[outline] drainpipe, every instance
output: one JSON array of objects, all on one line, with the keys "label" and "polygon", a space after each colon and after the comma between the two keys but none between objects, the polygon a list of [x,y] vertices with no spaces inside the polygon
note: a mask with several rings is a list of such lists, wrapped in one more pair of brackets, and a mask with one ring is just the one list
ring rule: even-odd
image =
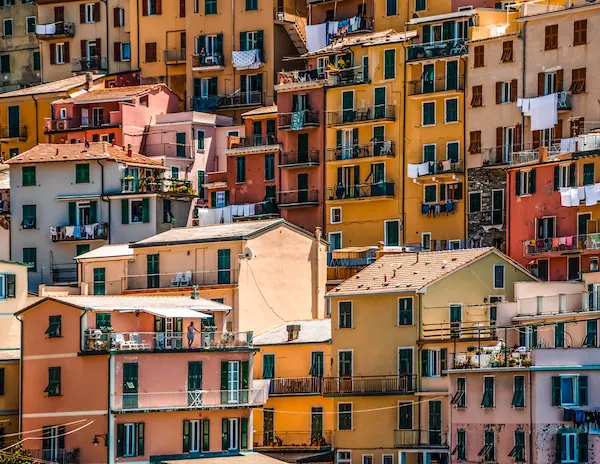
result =
[{"label": "drainpipe", "polygon": [[[322,200],[322,218],[323,230],[327,230],[326,223],[327,225],[327,210],[326,206],[327,190],[326,176],[327,172],[326,165],[326,126],[327,108],[326,97],[327,89],[324,85],[323,89],[322,112],[323,118],[320,125],[321,135],[321,155],[323,169],[321,167],[322,185],[322,192],[321,196]],[[326,237],[326,241],[328,241],[328,237]],[[337,179],[336,184],[337,186]]]},{"label": "drainpipe", "polygon": [[[139,20],[138,20],[136,25],[137,43],[137,66],[138,70],[141,70],[140,61],[140,27]],[[139,4],[140,0],[136,0],[136,18],[139,18],[139,9],[140,11]]]},{"label": "drainpipe", "polygon": [[[415,343],[419,338],[421,333],[422,327],[422,322],[421,318],[422,310],[422,301],[421,294],[417,293],[415,295],[417,298],[417,308],[419,308],[419,311],[417,311],[417,331]],[[419,347],[417,351],[416,368],[417,372],[419,372],[418,379],[417,385],[418,391],[422,391],[422,384],[423,372],[421,372],[422,367],[422,363],[420,362],[422,350],[422,347]],[[421,430],[421,405],[425,403],[421,402],[418,405],[418,430]]]},{"label": "drainpipe", "polygon": [[533,390],[532,383],[532,372],[530,368],[529,371],[529,421],[530,425],[529,436],[529,462],[534,462],[533,459],[533,395],[532,388]]},{"label": "drainpipe", "polygon": [[[467,113],[466,96],[467,98],[466,90],[468,89],[467,82],[468,67],[467,62],[462,56],[460,59],[463,63],[464,88],[463,93],[463,142],[462,146],[465,154],[463,157],[464,169],[464,177],[465,181],[462,188],[463,192],[463,203],[465,210],[464,214],[465,240],[465,249],[468,245],[468,216],[467,212],[468,204],[467,206],[468,198],[468,175],[466,155],[467,133]],[[460,81],[460,72],[457,79]]]},{"label": "drainpipe", "polygon": [[[19,383],[20,381],[19,390],[20,394],[19,399],[20,406],[19,407],[19,432],[21,433],[23,432],[22,425],[23,403],[23,348],[24,342],[23,344],[24,339],[23,334],[23,321],[19,316],[15,316],[20,323],[20,329],[21,341],[19,365]],[[19,435],[19,440],[21,437]]]},{"label": "drainpipe", "polygon": [[[402,140],[402,157],[401,161],[402,167],[402,173],[401,177],[402,181],[402,242],[405,246],[407,245],[406,238],[406,230],[405,197],[405,187],[406,183],[405,172],[405,164],[406,159],[405,155],[406,145],[406,117],[403,117]],[[406,80],[407,74],[407,55],[408,55],[405,42],[402,43],[405,57],[404,59],[403,70],[404,75],[403,110],[404,116],[406,116],[407,88]],[[406,22],[405,24],[405,35],[406,33]]]},{"label": "drainpipe", "polygon": [[109,351],[108,360],[108,386],[107,390],[108,394],[107,402],[108,418],[108,425],[105,443],[107,455],[107,459],[106,462],[110,464],[114,462],[113,455],[114,457],[114,442],[111,438],[114,434],[114,417],[112,413],[111,401],[111,397],[114,392],[112,379],[113,365],[115,361],[112,355],[112,351]]},{"label": "drainpipe", "polygon": [[101,167],[101,197],[102,201],[108,203],[108,227],[107,231],[108,237],[108,243],[111,244],[111,208],[110,201],[105,194],[104,185],[104,165],[98,159],[97,162]]},{"label": "drainpipe", "polygon": [[[106,71],[107,74],[110,74],[110,66],[109,51],[110,47],[109,42],[109,11],[108,0],[100,0],[105,4],[106,14],[106,51],[107,49],[106,58],[107,58]],[[101,67],[101,57],[100,55],[100,60],[99,67]],[[138,41],[138,50],[139,48],[139,39]],[[101,50],[99,52],[101,55]],[[139,31],[139,27],[138,25],[138,29]]]},{"label": "drainpipe", "polygon": [[36,128],[35,133],[36,145],[39,144],[39,136],[38,132],[39,128],[38,115],[38,102],[34,95],[31,95],[32,100],[34,101],[35,109],[35,126]]}]

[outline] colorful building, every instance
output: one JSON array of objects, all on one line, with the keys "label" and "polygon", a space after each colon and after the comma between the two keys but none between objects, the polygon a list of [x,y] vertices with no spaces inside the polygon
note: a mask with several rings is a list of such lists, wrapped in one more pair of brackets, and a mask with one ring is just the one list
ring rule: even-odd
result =
[{"label": "colorful building", "polygon": [[254,379],[264,379],[269,381],[269,397],[263,409],[254,411],[254,450],[287,461],[303,462],[307,459],[320,462],[333,462],[332,443],[334,426],[333,399],[322,396],[323,377],[330,377],[331,363],[331,319],[291,321],[254,337],[254,346],[260,349],[260,353],[255,357],[254,372]]},{"label": "colorful building", "polygon": [[9,167],[5,163],[0,166],[0,260],[8,261],[10,257],[10,188]]}]

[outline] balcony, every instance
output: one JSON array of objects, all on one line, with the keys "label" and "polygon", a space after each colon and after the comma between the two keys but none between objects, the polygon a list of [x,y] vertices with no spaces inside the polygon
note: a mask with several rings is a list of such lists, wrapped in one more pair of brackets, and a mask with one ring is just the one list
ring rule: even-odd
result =
[{"label": "balcony", "polygon": [[40,460],[60,464],[80,464],[81,455],[80,448],[75,449],[44,449],[24,450],[25,453],[35,460]]},{"label": "balcony", "polygon": [[108,232],[109,228],[108,223],[93,223],[84,225],[72,226],[71,225],[50,227],[50,235],[53,242],[81,241],[92,240],[106,240],[108,237]]},{"label": "balcony", "polygon": [[314,394],[321,394],[322,390],[322,377],[302,377],[300,378],[276,378],[270,380],[269,395],[272,396],[288,396]]},{"label": "balcony", "polygon": [[332,431],[315,432],[307,431],[303,432],[287,431],[275,431],[269,432],[254,432],[254,449],[258,451],[269,452],[274,452],[285,449],[290,451],[290,449],[299,451],[309,449],[319,450],[325,447],[329,447],[332,442]]},{"label": "balcony", "polygon": [[240,71],[244,71],[250,69],[257,69],[265,64],[264,51],[263,49],[254,48],[250,50],[236,50],[232,51],[232,66]]},{"label": "balcony", "polygon": [[329,162],[360,159],[366,158],[387,157],[395,157],[395,142],[389,141],[378,141],[363,145],[356,145],[345,147],[328,148],[326,151],[327,155],[326,159]]},{"label": "balcony", "polygon": [[75,23],[68,21],[63,21],[47,24],[40,24],[36,25],[36,33],[37,37],[41,40],[59,38],[74,37],[75,33]]},{"label": "balcony", "polygon": [[[476,340],[485,339],[493,339],[497,338],[497,332],[494,326],[490,325],[490,320],[487,316],[485,320],[471,320],[456,322],[444,322],[423,324],[421,336],[421,341],[439,341],[464,340],[472,339]],[[469,311],[480,314],[482,313],[489,316],[490,312],[490,307],[495,305],[483,304],[481,305],[469,305]],[[447,309],[448,315],[450,310]]]},{"label": "balcony", "polygon": [[573,235],[525,240],[523,242],[523,252],[525,256],[530,256],[554,253],[561,254],[571,252],[578,252],[590,250],[596,251],[600,250],[600,233],[592,233],[594,234]]},{"label": "balcony", "polygon": [[478,351],[465,353],[458,353],[454,354],[452,368],[457,370],[472,369],[516,368],[526,368],[532,366],[531,352],[508,349],[502,349],[494,347],[485,347]]},{"label": "balcony", "polygon": [[336,187],[328,187],[328,200],[338,200],[359,199],[383,197],[394,197],[394,182],[380,182],[378,183],[351,185],[343,185],[341,184]]},{"label": "balcony", "polygon": [[429,172],[426,174],[419,174],[418,177],[441,176],[445,175],[458,174],[464,174],[464,164],[461,162],[454,162],[451,160],[445,160],[437,162],[429,161]]},{"label": "balcony", "polygon": [[8,127],[0,127],[0,140],[6,140],[13,139],[26,140],[28,136],[28,126],[10,126]]},{"label": "balcony", "polygon": [[304,128],[315,127],[319,127],[320,123],[320,112],[317,110],[305,110],[300,112],[284,113],[280,113],[278,116],[278,128],[281,130],[301,130]]},{"label": "balcony", "polygon": [[448,215],[456,213],[458,209],[458,200],[448,200],[440,202],[434,202],[422,203],[421,208],[421,214],[430,218],[436,218],[447,217]]},{"label": "balcony", "polygon": [[352,395],[381,395],[404,394],[415,392],[417,386],[416,379],[416,375],[405,374],[396,376],[391,375],[385,376],[336,377],[323,377],[322,394],[326,396],[331,395],[343,396]]},{"label": "balcony", "polygon": [[363,66],[356,66],[343,69],[331,70],[327,71],[328,81],[327,85],[331,87],[350,86],[370,83],[369,77],[363,71]]},{"label": "balcony", "polygon": [[87,58],[76,58],[71,61],[72,67],[72,72],[98,71],[107,69],[107,61],[106,57],[94,56]]},{"label": "balcony", "polygon": [[264,104],[264,91],[256,91],[242,92],[238,91],[232,94],[219,96],[217,95],[202,97],[192,97],[191,104],[193,111],[206,112],[214,112],[219,108],[230,108],[252,106],[260,106]]},{"label": "balcony", "polygon": [[570,111],[572,108],[572,92],[570,91],[560,91],[562,92],[558,92],[558,106],[557,104],[558,111]]},{"label": "balcony", "polygon": [[319,202],[319,191],[317,190],[303,189],[305,190],[294,190],[278,192],[278,203],[280,208],[306,207],[307,206],[318,206]]},{"label": "balcony", "polygon": [[170,64],[180,64],[186,61],[186,48],[176,48],[174,49],[163,50],[163,59],[165,63]]},{"label": "balcony", "polygon": [[290,151],[281,153],[279,167],[284,168],[306,167],[317,166],[320,164],[320,155],[319,150],[315,150],[301,151]]},{"label": "balcony", "polygon": [[426,430],[407,429],[403,430],[394,430],[394,448],[429,448],[444,449],[448,447],[448,432],[441,430]]},{"label": "balcony", "polygon": [[336,126],[348,124],[354,124],[364,122],[370,122],[384,120],[395,120],[395,105],[382,104],[371,107],[355,109],[346,109],[330,111],[327,112],[327,126]]},{"label": "balcony", "polygon": [[220,54],[206,55],[200,55],[196,54],[192,56],[192,71],[204,71],[217,70],[223,68],[225,65],[224,55]]},{"label": "balcony", "polygon": [[70,118],[62,119],[46,119],[45,124],[45,131],[46,133],[88,129],[92,128],[113,127],[119,126],[120,122],[117,117],[114,122],[111,123],[111,119],[109,115],[104,115],[99,117]]},{"label": "balcony", "polygon": [[195,194],[191,181],[178,179],[167,179],[151,177],[141,178],[136,178],[133,176],[128,176],[121,179],[121,193],[167,193],[171,195],[178,195],[187,196]]},{"label": "balcony", "polygon": [[172,273],[154,274],[130,275],[125,278],[125,291],[173,289],[174,288],[192,288],[193,286],[204,287],[209,287],[236,286],[238,282],[237,270],[227,269],[221,270],[199,271],[185,271]]},{"label": "balcony", "polygon": [[228,149],[252,148],[272,146],[276,146],[279,147],[279,143],[277,140],[276,135],[268,134],[266,135],[257,135],[241,137],[233,136],[228,137]]},{"label": "balcony", "polygon": [[481,150],[481,158],[482,166],[486,167],[489,166],[499,166],[509,164],[511,160],[511,156],[513,152],[512,147],[504,146],[494,147],[488,148]]},{"label": "balcony", "polygon": [[115,351],[155,351],[160,352],[188,350],[194,351],[215,350],[237,350],[251,348],[253,344],[253,332],[201,332],[195,336],[191,346],[188,345],[187,333],[143,332],[104,332],[99,329],[89,329],[83,335],[83,351],[87,353],[105,353]]},{"label": "balcony", "polygon": [[427,43],[416,44],[407,46],[407,61],[412,61],[434,59],[439,58],[456,57],[468,54],[468,49],[464,39],[450,39],[449,40]]},{"label": "balcony", "polygon": [[275,86],[276,90],[291,89],[296,87],[301,88],[306,88],[311,86],[318,87],[328,84],[328,73],[323,69],[306,69],[291,71],[282,71],[278,73],[278,84]]},{"label": "balcony", "polygon": [[121,393],[112,395],[111,407],[112,411],[127,412],[181,410],[245,408],[262,406],[266,402],[268,395],[266,388],[254,388],[250,389],[228,390],[214,390],[210,391],[204,390],[169,392],[137,393]]},{"label": "balcony", "polygon": [[57,284],[61,284],[74,283],[78,282],[78,264],[67,263],[65,264],[52,264],[50,270],[51,277],[52,283]]},{"label": "balcony", "polygon": [[456,76],[454,77],[447,77],[432,79],[423,79],[408,82],[408,96],[417,95],[421,95],[439,92],[450,91],[464,91],[465,81],[464,76]]},{"label": "balcony", "polygon": [[376,261],[377,247],[370,247],[352,247],[344,249],[339,249],[332,252],[328,252],[327,259],[327,281],[339,281],[347,280],[365,267]]}]

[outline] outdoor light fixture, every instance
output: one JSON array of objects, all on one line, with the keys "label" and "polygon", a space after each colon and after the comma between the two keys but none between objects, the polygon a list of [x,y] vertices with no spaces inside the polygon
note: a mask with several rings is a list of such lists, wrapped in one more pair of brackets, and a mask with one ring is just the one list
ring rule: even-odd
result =
[{"label": "outdoor light fixture", "polygon": [[94,437],[92,443],[94,446],[98,446],[100,442],[98,438],[102,438],[104,441],[105,446],[107,446],[107,438],[106,434],[96,434],[98,435],[94,435]]}]

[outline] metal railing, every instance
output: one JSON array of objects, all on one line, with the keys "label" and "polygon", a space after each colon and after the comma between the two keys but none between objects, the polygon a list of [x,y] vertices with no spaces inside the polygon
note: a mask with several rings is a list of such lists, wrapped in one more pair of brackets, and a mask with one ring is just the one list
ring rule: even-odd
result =
[{"label": "metal railing", "polygon": [[343,147],[327,148],[326,152],[327,156],[327,161],[334,161],[386,156],[395,156],[395,143],[392,141],[377,141],[364,145],[355,145]]},{"label": "metal railing", "polygon": [[[477,320],[454,322],[444,322],[423,324],[421,338],[424,340],[450,340],[464,338],[469,338],[482,339],[495,337],[496,329],[490,325],[489,317],[484,320]],[[489,308],[495,305],[485,304],[468,307],[469,311],[483,313],[489,315]]]},{"label": "metal railing", "polygon": [[94,56],[87,58],[76,58],[71,61],[72,67],[72,72],[78,72],[100,70],[107,70],[107,57]]},{"label": "metal railing", "polygon": [[300,83],[313,82],[325,80],[327,79],[327,75],[325,69],[301,69],[303,70],[286,71],[282,71],[278,73],[278,84],[280,85]]},{"label": "metal railing", "polygon": [[320,164],[320,154],[318,149],[314,149],[306,151],[293,151],[285,152],[281,153],[280,158],[280,167],[287,167],[299,165],[304,165],[316,166]]},{"label": "metal railing", "polygon": [[174,194],[189,195],[193,195],[194,191],[191,181],[181,179],[159,178],[157,179],[153,178],[125,178],[121,179],[121,189],[122,193],[141,193],[162,192]]},{"label": "metal railing", "polygon": [[298,378],[276,378],[270,380],[269,395],[273,396],[278,395],[293,395],[316,394],[320,394],[322,391],[322,377],[300,377]]},{"label": "metal railing", "polygon": [[46,126],[45,128],[46,132],[59,131],[65,131],[73,129],[86,128],[97,128],[111,125],[110,115],[103,115],[99,117],[72,118],[58,119],[46,119]]},{"label": "metal railing", "polygon": [[511,165],[517,165],[526,163],[535,162],[539,161],[540,157],[540,149],[548,149],[548,156],[551,157],[557,156],[560,152],[560,144],[554,143],[551,146],[547,147],[546,146],[518,151],[514,151],[511,153],[510,162]]},{"label": "metal railing", "polygon": [[168,273],[134,275],[130,275],[125,278],[125,290],[137,290],[191,287],[195,285],[202,287],[203,286],[236,285],[238,282],[237,270],[229,269],[221,270],[199,271],[195,272],[191,271]]},{"label": "metal railing", "polygon": [[341,69],[327,71],[328,82],[327,85],[332,86],[338,86],[357,85],[371,82],[367,74],[363,72],[362,66],[356,66],[356,67]]},{"label": "metal railing", "polygon": [[508,164],[510,163],[513,151],[512,147],[502,146],[498,146],[496,147],[487,148],[481,150],[481,158],[483,166],[494,166]]},{"label": "metal railing", "polygon": [[253,332],[222,332],[202,331],[198,333],[194,333],[194,337],[190,340],[187,333],[168,332],[121,332],[103,331],[99,329],[89,329],[83,335],[83,351],[88,352],[133,351],[171,351],[188,350],[234,349],[247,348],[253,346]]},{"label": "metal railing", "polygon": [[55,284],[63,283],[67,283],[78,282],[78,268],[77,264],[72,264],[53,264],[50,269],[52,282]]},{"label": "metal railing", "polygon": [[387,119],[395,120],[395,105],[386,104],[382,104],[369,107],[335,110],[327,112],[327,124],[331,126],[358,123],[356,122],[373,121]]},{"label": "metal railing", "polygon": [[209,55],[200,55],[198,54],[192,55],[192,68],[202,68],[218,66],[224,66],[225,64],[224,55],[219,53],[215,54]]},{"label": "metal railing", "polygon": [[408,82],[408,95],[418,95],[439,92],[454,90],[464,90],[465,82],[464,76],[462,76],[435,78],[436,79],[422,79]]},{"label": "metal railing", "polygon": [[421,43],[407,46],[407,61],[436,58],[439,57],[458,56],[463,55],[468,53],[468,49],[464,39],[458,38],[449,40],[426,43]]},{"label": "metal railing", "polygon": [[347,185],[343,185],[341,184],[336,187],[328,187],[328,199],[333,200],[354,199],[385,196],[394,196],[394,182],[389,181],[387,182],[382,182],[369,184]]},{"label": "metal railing", "polygon": [[435,447],[446,448],[448,445],[448,432],[445,430],[427,430],[407,429],[405,430],[394,430],[394,446],[397,448],[410,447],[414,448],[427,447]]},{"label": "metal railing", "polygon": [[296,190],[284,191],[278,192],[278,203],[280,207],[293,206],[299,206],[311,204],[319,204],[319,190],[307,189],[305,190]]},{"label": "metal railing", "polygon": [[417,386],[416,379],[416,375],[408,374],[400,374],[402,375],[374,376],[338,377],[323,377],[322,395],[365,394],[385,394],[396,393],[400,394],[414,392]]},{"label": "metal railing", "polygon": [[28,133],[27,126],[10,126],[6,127],[0,127],[0,138],[6,139],[11,138],[28,138]]},{"label": "metal railing", "polygon": [[560,91],[562,92],[558,92],[558,102],[557,107],[560,112],[562,110],[567,111],[572,109],[572,92],[570,91]]},{"label": "metal railing", "polygon": [[547,253],[580,250],[600,250],[600,233],[591,233],[593,234],[572,235],[556,237],[532,239],[523,241],[523,253],[527,256]]},{"label": "metal railing", "polygon": [[278,113],[278,123],[279,129],[284,130],[288,129],[291,130],[300,130],[304,127],[317,126],[320,124],[320,112],[317,110],[305,110],[301,112],[302,116],[301,121],[298,122],[293,120],[294,112],[288,113]]},{"label": "metal railing", "polygon": [[50,227],[50,235],[53,242],[86,240],[106,240],[108,237],[108,223],[103,222],[101,223],[97,223],[75,226],[67,225],[69,226],[58,226]]},{"label": "metal railing", "polygon": [[172,49],[163,50],[163,60],[166,62],[175,62],[186,61],[186,48],[176,48]]},{"label": "metal railing", "polygon": [[36,25],[36,32],[37,36],[41,39],[47,38],[62,37],[74,37],[75,33],[75,23],[68,21],[61,21],[57,22],[48,24],[40,24]]},{"label": "metal railing", "polygon": [[279,144],[276,135],[272,135],[270,134],[266,135],[258,135],[239,137],[229,137],[228,142],[228,149],[248,148],[264,146],[275,145]]},{"label": "metal railing", "polygon": [[264,404],[268,396],[266,388],[253,388],[249,389],[227,390],[201,390],[169,392],[135,393],[125,393],[113,394],[111,399],[112,409],[116,411],[155,410],[184,409],[197,409],[221,407],[226,408],[236,408],[260,405]]},{"label": "metal railing", "polygon": [[[449,160],[444,161],[434,162],[433,161],[429,162],[429,172],[423,176],[444,174],[453,173],[464,173],[464,164],[461,162],[456,162]],[[419,177],[423,177],[420,174]]]},{"label": "metal railing", "polygon": [[31,458],[59,464],[80,464],[81,453],[79,448],[73,449],[60,449],[44,449],[24,450]]},{"label": "metal railing", "polygon": [[486,347],[476,352],[452,353],[453,359],[451,365],[453,369],[477,369],[513,367],[530,367],[532,360],[530,351],[521,351],[506,349],[499,349],[495,350],[496,347]]},{"label": "metal railing", "polygon": [[320,447],[331,445],[332,431],[326,431],[317,432],[309,431],[299,432],[293,431],[280,431],[276,430],[269,432],[254,432],[254,448],[262,448],[266,447],[271,448],[322,448]]},{"label": "metal railing", "polygon": [[191,97],[191,106],[194,111],[209,112],[214,112],[218,108],[225,107],[248,106],[261,106],[264,102],[264,91],[253,91],[243,92],[237,91],[232,94],[226,95],[215,95],[203,97]]}]

